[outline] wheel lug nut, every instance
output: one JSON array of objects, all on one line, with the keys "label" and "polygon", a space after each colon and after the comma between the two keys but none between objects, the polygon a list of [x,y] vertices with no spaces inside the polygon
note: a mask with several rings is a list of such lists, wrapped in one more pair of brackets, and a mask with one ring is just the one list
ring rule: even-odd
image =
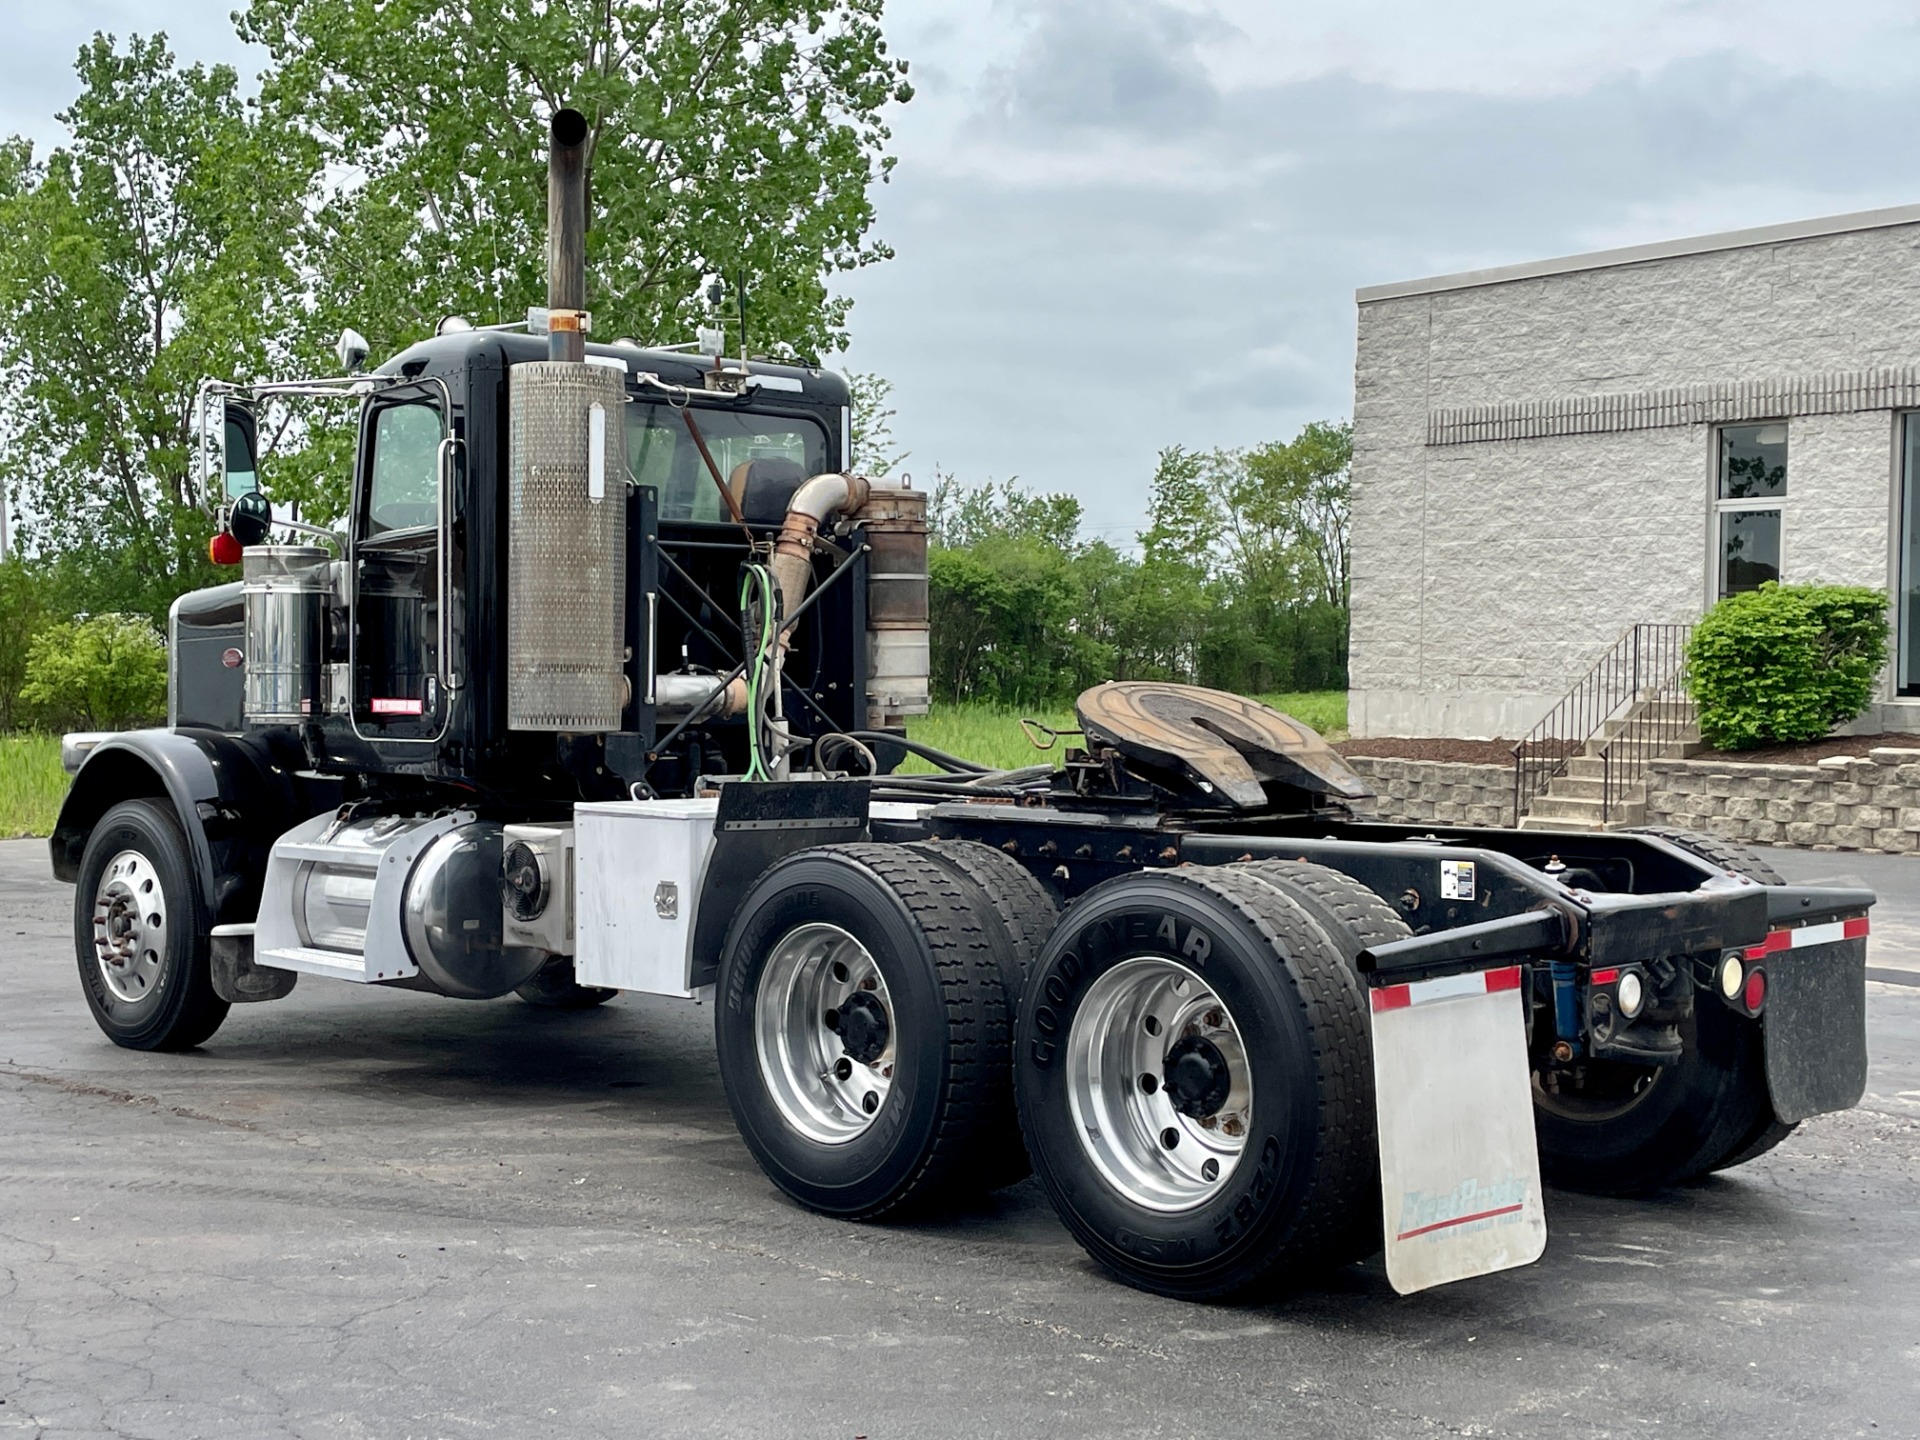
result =
[{"label": "wheel lug nut", "polygon": [[1239,1117],[1229,1117],[1221,1122],[1221,1128],[1224,1134],[1234,1137],[1242,1135],[1245,1127]]},{"label": "wheel lug nut", "polygon": [[894,1072],[894,1067],[892,1063],[888,1063],[881,1067],[881,1074],[883,1078],[890,1079]]},{"label": "wheel lug nut", "polygon": [[1206,1026],[1217,1029],[1222,1027],[1224,1023],[1224,1017],[1221,1010],[1215,1008],[1207,1011],[1203,1017],[1203,1021]]},{"label": "wheel lug nut", "polygon": [[1216,1129],[1218,1122],[1215,1117],[1210,1115],[1199,1117],[1198,1123],[1204,1128],[1208,1130]]},{"label": "wheel lug nut", "polygon": [[858,988],[864,991],[874,991],[877,987],[877,978],[871,975],[862,978]]}]

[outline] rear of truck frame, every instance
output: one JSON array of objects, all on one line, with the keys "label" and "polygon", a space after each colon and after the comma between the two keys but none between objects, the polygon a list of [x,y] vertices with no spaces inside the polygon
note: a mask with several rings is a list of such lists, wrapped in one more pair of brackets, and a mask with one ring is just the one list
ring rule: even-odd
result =
[{"label": "rear of truck frame", "polygon": [[[1194,1300],[1261,1294],[1380,1251],[1402,1292],[1531,1262],[1546,1244],[1541,1186],[1640,1193],[1745,1163],[1813,1115],[1853,1106],[1864,1092],[1867,890],[1788,886],[1750,851],[1679,830],[1591,833],[1416,827],[1355,819],[1367,786],[1316,734],[1231,694],[1139,681],[1095,686],[1032,767],[999,771],[907,740],[903,722],[928,708],[925,495],[848,472],[848,388],[818,367],[586,340],[584,120],[564,109],[551,118],[548,304],[522,324],[479,328],[454,320],[368,374],[357,336],[342,337],[343,376],[204,386],[199,407],[217,556],[239,560],[243,579],[182,597],[171,616],[168,726],[68,741],[75,779],[50,843],[55,873],[74,884],[79,979],[101,1030],[131,1050],[185,1049],[210,1040],[233,1004],[283,999],[302,977],[585,1010],[624,990],[712,1001],[720,1069],[739,1133],[769,1178],[802,1206],[852,1220],[910,1213],[1036,1175],[1066,1226],[1094,1259],[1127,1284]],[[276,516],[255,475],[261,409],[343,406],[358,422],[350,514],[339,535]]]}]

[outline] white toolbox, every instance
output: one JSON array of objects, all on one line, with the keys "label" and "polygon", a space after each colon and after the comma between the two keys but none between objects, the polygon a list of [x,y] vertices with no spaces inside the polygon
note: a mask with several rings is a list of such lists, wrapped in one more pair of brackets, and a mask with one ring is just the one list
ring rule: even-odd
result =
[{"label": "white toolbox", "polygon": [[690,983],[696,905],[713,845],[718,799],[706,798],[584,803],[575,806],[575,965],[577,983],[686,998],[696,994]]}]

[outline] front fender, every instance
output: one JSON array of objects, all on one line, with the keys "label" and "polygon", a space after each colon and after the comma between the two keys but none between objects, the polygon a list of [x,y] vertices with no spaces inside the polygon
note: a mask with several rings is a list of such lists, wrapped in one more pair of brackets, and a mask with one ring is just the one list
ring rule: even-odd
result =
[{"label": "front fender", "polygon": [[322,781],[318,788],[295,779],[301,759],[276,756],[262,740],[196,729],[156,729],[120,733],[98,743],[82,763],[59,814],[49,844],[54,876],[70,883],[77,880],[81,858],[92,829],[111,806],[133,797],[168,800],[182,828],[214,924],[255,919],[267,856],[274,839],[292,825],[337,802],[338,784]]}]

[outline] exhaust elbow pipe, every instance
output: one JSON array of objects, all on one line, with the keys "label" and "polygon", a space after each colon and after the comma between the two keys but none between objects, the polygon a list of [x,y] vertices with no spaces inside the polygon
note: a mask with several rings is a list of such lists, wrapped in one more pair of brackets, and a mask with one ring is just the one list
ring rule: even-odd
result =
[{"label": "exhaust elbow pipe", "polygon": [[819,526],[833,513],[855,514],[868,502],[872,486],[864,476],[842,473],[825,473],[806,480],[795,493],[775,544],[770,570],[781,595],[783,613],[791,616],[804,598],[811,575],[812,548]]}]

